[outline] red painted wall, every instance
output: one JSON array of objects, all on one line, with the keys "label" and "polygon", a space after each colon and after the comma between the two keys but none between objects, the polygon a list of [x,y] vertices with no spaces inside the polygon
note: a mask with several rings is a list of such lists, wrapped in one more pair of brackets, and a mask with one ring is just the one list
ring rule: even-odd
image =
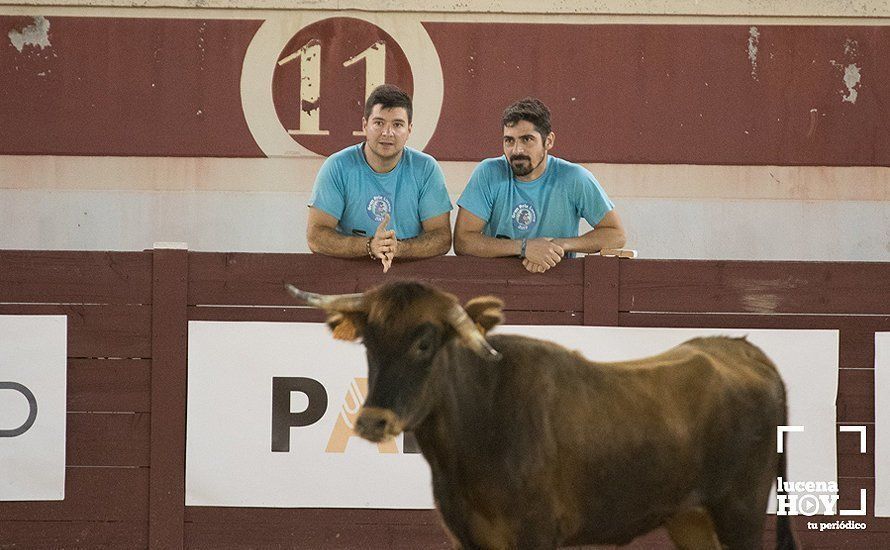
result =
[{"label": "red painted wall", "polygon": [[[755,63],[749,55],[750,25],[604,25],[428,22],[423,23],[442,65],[444,97],[440,118],[426,150],[441,160],[474,160],[499,154],[500,112],[510,101],[526,95],[538,96],[552,107],[559,156],[581,162],[773,165],[890,166],[890,115],[882,103],[890,96],[890,56],[880,54],[890,49],[890,26],[757,26]],[[25,46],[20,53],[8,39],[0,45],[0,154],[264,157],[251,133],[243,113],[240,83],[245,53],[262,20],[225,20],[50,17],[50,47]],[[344,98],[362,86],[362,71],[338,74],[338,86],[328,86],[321,100],[335,106],[321,120],[360,120],[361,100]],[[301,30],[299,40],[317,38],[346,56],[353,41],[357,55],[365,40],[351,40],[351,34],[369,32],[348,21]],[[299,97],[298,63],[276,68],[275,91],[279,102]],[[387,78],[411,88],[413,75],[395,43],[389,43]],[[349,133],[317,138],[311,149],[326,153],[358,138]],[[0,37],[33,24],[33,18],[0,16]],[[855,103],[843,99],[851,94],[843,78],[849,66],[859,72]],[[333,54],[325,54],[323,80],[334,70],[346,71]],[[276,105],[279,116],[295,116],[299,105]],[[381,32],[378,38],[395,41]]]}]

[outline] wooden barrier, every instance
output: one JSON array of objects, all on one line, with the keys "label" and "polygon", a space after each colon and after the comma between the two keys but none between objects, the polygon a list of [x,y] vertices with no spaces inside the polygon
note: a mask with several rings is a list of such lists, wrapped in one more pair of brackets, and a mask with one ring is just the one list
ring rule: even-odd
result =
[{"label": "wooden barrier", "polygon": [[[622,259],[593,256],[565,261],[544,275],[528,274],[516,260],[451,257],[397,263],[388,275],[369,260],[341,260],[303,254],[206,253],[159,249],[145,252],[70,252],[0,251],[0,314],[63,314],[68,316],[68,405],[66,499],[60,502],[0,502],[0,548],[448,548],[434,511],[185,507],[184,502],[185,418],[187,320],[322,321],[319,311],[296,307],[283,288],[284,281],[323,293],[357,292],[386,281],[407,278],[425,279],[464,298],[493,293],[505,299],[508,323],[667,327],[839,329],[840,335],[837,424],[867,425],[870,451],[874,449],[874,331],[890,331],[890,263],[741,262]],[[874,455],[859,454],[856,436],[838,435],[838,473],[843,507],[858,508],[857,488],[869,489],[868,510],[874,511]],[[796,518],[796,532],[807,548],[878,548],[890,544],[890,519],[868,516],[866,531],[807,532],[804,518]],[[664,534],[659,531],[628,546],[636,549],[670,547]]]}]

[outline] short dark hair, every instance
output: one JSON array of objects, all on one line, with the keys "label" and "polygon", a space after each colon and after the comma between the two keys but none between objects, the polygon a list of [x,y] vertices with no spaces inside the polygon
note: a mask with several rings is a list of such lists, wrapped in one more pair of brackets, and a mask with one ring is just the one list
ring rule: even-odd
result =
[{"label": "short dark hair", "polygon": [[523,120],[530,122],[540,134],[545,141],[547,137],[551,132],[551,126],[550,111],[548,107],[537,98],[527,97],[515,102],[504,110],[502,121],[503,126],[510,127]]},{"label": "short dark hair", "polygon": [[412,121],[413,112],[412,101],[408,94],[396,86],[389,84],[384,84],[377,87],[372,91],[365,104],[364,115],[365,120],[369,118],[373,109],[374,105],[380,104],[382,109],[403,108],[406,110],[409,124]]}]

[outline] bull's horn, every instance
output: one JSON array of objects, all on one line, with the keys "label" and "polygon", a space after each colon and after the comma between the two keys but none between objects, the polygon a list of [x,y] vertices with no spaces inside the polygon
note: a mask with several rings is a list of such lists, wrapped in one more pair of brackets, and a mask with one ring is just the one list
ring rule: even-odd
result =
[{"label": "bull's horn", "polygon": [[360,293],[354,294],[330,295],[323,295],[304,291],[297,288],[290,284],[286,284],[285,287],[290,294],[314,307],[331,311],[347,312],[364,310],[364,294]]},{"label": "bull's horn", "polygon": [[463,308],[458,304],[454,304],[448,314],[448,321],[475,353],[481,357],[493,360],[500,360],[501,354],[490,345]]}]

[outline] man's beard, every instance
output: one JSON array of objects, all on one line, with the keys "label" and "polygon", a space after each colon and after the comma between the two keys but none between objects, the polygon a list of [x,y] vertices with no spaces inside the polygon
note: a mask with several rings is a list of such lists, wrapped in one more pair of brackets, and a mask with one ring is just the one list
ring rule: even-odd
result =
[{"label": "man's beard", "polygon": [[[513,174],[518,177],[524,177],[536,170],[547,156],[545,154],[542,158],[536,165],[532,166],[530,157],[523,155],[519,156],[514,156],[510,158],[510,164]],[[517,160],[524,160],[528,161],[528,164],[518,165],[514,162]]]}]

